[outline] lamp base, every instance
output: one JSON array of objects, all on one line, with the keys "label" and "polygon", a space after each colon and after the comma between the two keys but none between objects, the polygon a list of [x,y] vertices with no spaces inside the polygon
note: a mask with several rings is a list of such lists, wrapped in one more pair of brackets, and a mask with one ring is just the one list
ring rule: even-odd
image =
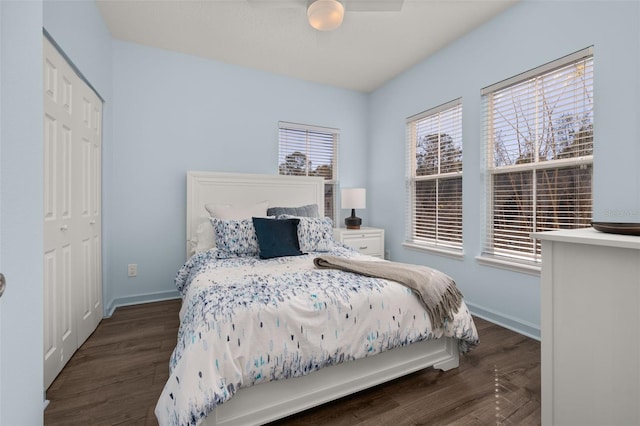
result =
[{"label": "lamp base", "polygon": [[358,217],[354,216],[350,216],[350,217],[345,218],[345,225],[347,229],[360,229],[362,223],[362,219]]}]

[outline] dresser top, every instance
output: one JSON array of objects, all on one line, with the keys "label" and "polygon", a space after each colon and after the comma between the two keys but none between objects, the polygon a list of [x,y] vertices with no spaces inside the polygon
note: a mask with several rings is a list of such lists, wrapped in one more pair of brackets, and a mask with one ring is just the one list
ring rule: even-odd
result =
[{"label": "dresser top", "polygon": [[542,240],[576,243],[577,244],[586,244],[606,246],[625,248],[636,249],[640,250],[640,236],[625,235],[601,232],[590,227],[579,229],[550,231],[542,232],[536,232],[531,234],[532,237]]}]

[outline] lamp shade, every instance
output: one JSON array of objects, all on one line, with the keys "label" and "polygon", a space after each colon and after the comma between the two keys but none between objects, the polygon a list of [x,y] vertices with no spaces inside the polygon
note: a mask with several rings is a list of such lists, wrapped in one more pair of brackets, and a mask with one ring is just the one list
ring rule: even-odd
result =
[{"label": "lamp shade", "polygon": [[366,208],[366,190],[363,188],[346,188],[341,190],[341,207],[344,209],[361,209]]},{"label": "lamp shade", "polygon": [[337,0],[315,0],[308,5],[307,10],[307,15],[309,23],[315,29],[322,31],[329,31],[338,28],[342,23],[344,15],[344,6]]}]

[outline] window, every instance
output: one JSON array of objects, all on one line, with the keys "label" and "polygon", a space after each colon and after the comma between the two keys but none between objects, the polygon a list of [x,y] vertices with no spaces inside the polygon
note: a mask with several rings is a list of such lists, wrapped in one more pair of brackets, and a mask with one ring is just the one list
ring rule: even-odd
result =
[{"label": "window", "polygon": [[407,167],[409,194],[408,193],[407,243],[428,247],[440,247],[446,249],[462,250],[462,109],[461,100],[456,100],[411,117],[407,118]]},{"label": "window", "polygon": [[284,175],[307,176],[319,176],[325,178],[325,203],[324,207],[325,215],[335,221],[335,197],[337,185],[337,146],[339,135],[339,129],[328,128],[284,122],[279,122],[279,174]]},{"label": "window", "polygon": [[515,261],[540,262],[540,242],[530,238],[530,232],[586,227],[590,225],[592,205],[593,121],[593,50],[589,48],[516,77],[484,89],[482,93],[485,109],[487,178],[489,204],[484,255],[505,257]]}]

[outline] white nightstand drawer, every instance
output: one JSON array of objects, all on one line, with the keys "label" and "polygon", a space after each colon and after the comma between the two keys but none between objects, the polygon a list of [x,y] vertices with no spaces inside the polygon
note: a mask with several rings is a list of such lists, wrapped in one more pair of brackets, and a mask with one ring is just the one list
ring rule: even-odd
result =
[{"label": "white nightstand drawer", "polygon": [[364,254],[378,256],[382,254],[383,250],[381,246],[381,241],[379,236],[344,236],[343,241],[344,244],[355,249]]},{"label": "white nightstand drawer", "polygon": [[358,230],[353,230],[342,228],[334,228],[334,238],[338,241],[364,254],[384,258],[384,230],[377,228],[363,227]]}]

